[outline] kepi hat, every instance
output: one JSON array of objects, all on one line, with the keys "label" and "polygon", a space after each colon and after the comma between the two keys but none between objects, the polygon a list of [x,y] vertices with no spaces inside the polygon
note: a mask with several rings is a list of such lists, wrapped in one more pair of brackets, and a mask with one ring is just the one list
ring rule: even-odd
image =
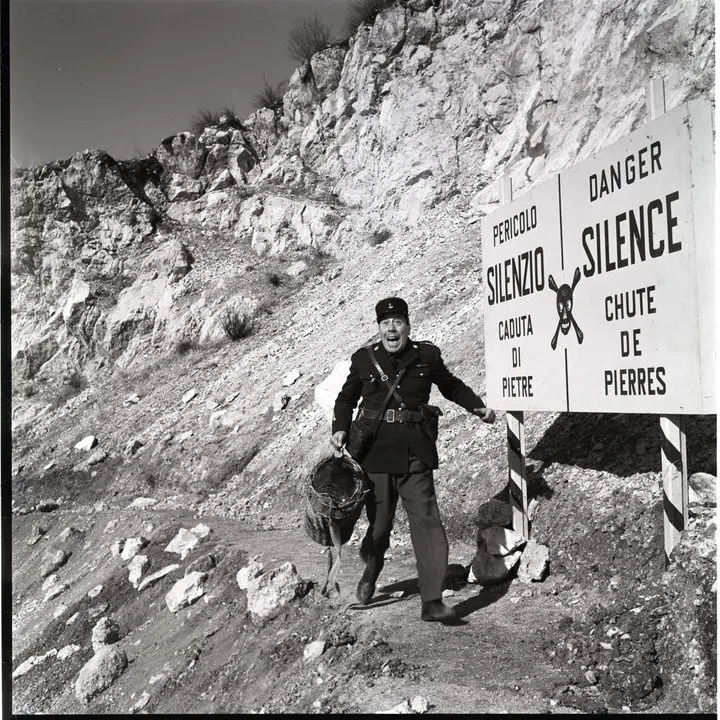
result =
[{"label": "kepi hat", "polygon": [[380,323],[384,318],[392,316],[403,316],[409,325],[409,313],[407,303],[402,299],[398,297],[391,297],[380,300],[375,307],[377,322]]}]

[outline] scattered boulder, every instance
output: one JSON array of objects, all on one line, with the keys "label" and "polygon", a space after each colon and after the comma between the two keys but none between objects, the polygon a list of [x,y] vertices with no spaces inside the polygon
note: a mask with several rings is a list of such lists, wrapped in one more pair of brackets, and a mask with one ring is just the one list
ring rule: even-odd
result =
[{"label": "scattered boulder", "polygon": [[99,448],[88,457],[86,461],[87,465],[92,466],[100,463],[104,461],[108,456],[108,452],[103,449]]},{"label": "scattered boulder", "polygon": [[309,661],[320,657],[324,652],[326,648],[326,642],[323,640],[315,640],[306,645],[303,652],[304,661]]},{"label": "scattered boulder", "polygon": [[102,584],[98,584],[89,591],[88,590],[87,596],[92,599],[98,596],[102,590],[103,589],[103,585]]},{"label": "scattered boulder", "polygon": [[57,656],[58,660],[65,660],[70,657],[81,649],[80,645],[70,644],[65,646],[58,651]]},{"label": "scattered boulder", "polygon": [[46,534],[47,530],[41,526],[37,525],[34,525],[31,530],[30,534],[26,540],[26,545],[32,546],[35,544]]},{"label": "scattered boulder", "polygon": [[184,559],[199,542],[199,537],[192,532],[184,528],[181,528],[173,539],[164,550],[167,552],[179,554],[181,559]]},{"label": "scattered boulder", "polygon": [[53,585],[47,592],[42,602],[48,602],[58,596],[64,592],[68,589],[68,585],[64,583],[59,583]]},{"label": "scattered boulder", "polygon": [[154,584],[162,578],[181,567],[177,564],[173,564],[163,568],[148,576],[137,586],[138,592],[140,592],[150,585]]},{"label": "scattered boulder", "polygon": [[86,702],[110,686],[124,671],[127,667],[127,658],[124,651],[110,645],[101,647],[96,653],[82,668],[75,684],[75,694],[78,699]]},{"label": "scattered boulder", "polygon": [[713,475],[703,472],[696,472],[688,478],[689,489],[695,494],[695,503],[691,498],[690,504],[698,504],[708,507],[716,507],[717,503],[717,478]]},{"label": "scattered boulder", "polygon": [[141,536],[136,538],[129,538],[125,541],[120,557],[124,560],[129,560],[139,553],[140,550],[147,546],[149,541]]},{"label": "scattered boulder", "polygon": [[124,455],[127,457],[132,457],[143,447],[143,443],[137,439],[131,439],[126,445],[124,451]]},{"label": "scattered boulder", "polygon": [[165,598],[166,605],[171,612],[175,613],[183,608],[192,604],[205,594],[204,582],[207,578],[207,573],[195,571],[187,574],[182,578],[176,582],[172,589],[168,592]]},{"label": "scattered boulder", "polygon": [[284,409],[288,404],[291,398],[287,393],[283,391],[279,391],[275,396],[273,401],[272,408],[274,412],[278,412]]},{"label": "scattered boulder", "polygon": [[44,556],[41,565],[41,577],[45,578],[64,565],[70,557],[70,553],[62,549],[48,552]]},{"label": "scattered boulder", "polygon": [[249,583],[263,573],[263,565],[255,561],[251,561],[248,565],[239,570],[236,576],[236,580],[238,585],[241,590],[247,590]]},{"label": "scattered boulder", "polygon": [[296,598],[302,596],[307,589],[307,585],[298,574],[294,565],[290,561],[279,566],[250,580],[247,587],[247,607],[251,614],[253,621],[257,623],[275,616],[281,608]]},{"label": "scattered boulder", "polygon": [[349,372],[350,364],[350,360],[340,360],[334,367],[330,374],[320,383],[315,387],[314,394],[315,402],[322,410],[329,424],[332,420],[335,400],[346,379]]},{"label": "scattered boulder", "polygon": [[24,675],[37,665],[45,660],[49,657],[53,657],[57,655],[57,649],[52,649],[40,656],[31,656],[18,666],[12,673],[12,678],[15,679]]},{"label": "scattered boulder", "polygon": [[289,386],[295,383],[301,376],[300,370],[294,369],[286,375],[282,382],[283,386]]},{"label": "scattered boulder", "polygon": [[216,560],[212,554],[206,554],[196,559],[187,566],[185,573],[187,575],[192,572],[202,572],[206,573],[216,567]]},{"label": "scattered boulder", "polygon": [[54,500],[50,500],[46,499],[41,501],[36,505],[35,509],[40,512],[52,512],[58,509],[59,503]]},{"label": "scattered boulder", "polygon": [[472,561],[468,577],[468,582],[484,585],[490,585],[498,583],[508,576],[520,559],[522,551],[518,550],[505,554],[496,554],[490,551],[484,538],[481,534],[478,540],[476,553]]},{"label": "scattered boulder", "polygon": [[478,528],[478,534],[487,528],[494,526],[507,527],[512,524],[512,510],[508,502],[499,500],[493,498],[480,505],[477,511],[475,519],[475,523]]},{"label": "scattered boulder", "polygon": [[87,452],[93,448],[98,444],[98,438],[92,435],[88,435],[74,445],[74,449],[79,451],[83,451]]},{"label": "scattered boulder", "polygon": [[143,571],[149,560],[147,556],[138,554],[134,556],[128,566],[129,573],[128,580],[136,589],[138,587]]},{"label": "scattered boulder", "polygon": [[494,555],[507,555],[514,552],[525,545],[525,540],[520,534],[508,528],[496,526],[492,526],[481,531],[478,535],[478,543],[481,537],[484,541],[488,552]]},{"label": "scattered boulder", "polygon": [[153,505],[157,504],[157,499],[148,497],[138,497],[130,504],[129,508],[137,508],[144,509]]},{"label": "scattered boulder", "polygon": [[198,394],[197,390],[193,388],[185,393],[181,398],[183,403],[187,403],[194,399]]},{"label": "scattered boulder", "polygon": [[88,610],[88,619],[94,619],[98,617],[107,611],[109,607],[109,603],[103,603],[93,607]]},{"label": "scattered boulder", "polygon": [[549,550],[547,546],[538,543],[532,537],[527,543],[524,549],[519,562],[517,576],[520,581],[524,583],[538,582],[543,580],[546,576],[549,568]]},{"label": "scattered boulder", "polygon": [[95,652],[104,646],[109,645],[115,642],[119,639],[119,626],[115,621],[107,617],[103,617],[94,627],[92,633],[92,645]]}]

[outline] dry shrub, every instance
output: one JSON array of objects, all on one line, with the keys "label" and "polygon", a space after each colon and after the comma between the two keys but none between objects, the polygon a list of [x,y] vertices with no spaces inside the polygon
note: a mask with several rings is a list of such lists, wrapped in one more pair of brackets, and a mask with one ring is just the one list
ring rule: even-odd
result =
[{"label": "dry shrub", "polygon": [[232,307],[227,307],[218,318],[218,321],[225,334],[232,342],[247,337],[252,333],[254,324],[252,316],[246,313],[241,312]]},{"label": "dry shrub", "polygon": [[288,53],[290,57],[301,63],[308,61],[317,53],[329,47],[331,43],[331,31],[330,26],[320,20],[316,14],[307,19],[299,21],[291,29],[288,41]]}]

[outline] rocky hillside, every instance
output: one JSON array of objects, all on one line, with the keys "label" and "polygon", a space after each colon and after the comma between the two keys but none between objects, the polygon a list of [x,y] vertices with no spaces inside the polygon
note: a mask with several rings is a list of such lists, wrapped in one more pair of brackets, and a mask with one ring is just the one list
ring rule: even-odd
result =
[{"label": "rocky hillside", "polygon": [[[645,88],[651,78],[664,77],[668,108],[700,96],[714,101],[714,14],[709,0],[650,0],[585,3],[505,0],[405,0],[393,2],[346,43],[320,52],[291,76],[282,107],[165,138],[147,158],[117,159],[98,149],[17,173],[12,185],[13,511],[28,514],[49,497],[75,513],[92,507],[123,508],[137,496],[151,496],[158,510],[246,520],[259,530],[302,528],[299,490],[309,469],[328,451],[329,424],[315,391],[339,363],[374,334],[373,306],[378,298],[399,293],[410,305],[414,337],[439,343],[449,366],[480,393],[484,392],[483,311],[479,220],[498,205],[497,178],[509,173],[517,195],[640,126],[646,119]],[[670,710],[707,710],[715,704],[715,641],[690,649],[682,639],[707,630],[715,602],[715,551],[693,554],[690,541],[674,574],[663,574],[659,434],[657,417],[533,413],[526,417],[535,536],[549,548],[552,567],[574,582],[633,586],[641,575],[669,597],[695,598],[697,614],[672,610],[655,615],[642,666],[653,668],[630,703],[671,698]],[[439,396],[433,399],[443,408],[438,479],[440,503],[452,537],[474,542],[479,507],[505,493],[507,466],[503,421],[486,427]],[[715,419],[688,418],[688,469],[705,481],[716,474]],[[605,707],[621,707],[626,688],[622,675],[605,673]],[[714,500],[704,499],[695,517],[701,538],[714,534]],[[597,618],[626,614],[639,604],[618,608],[599,592]],[[19,643],[14,660],[25,660],[26,643]],[[630,589],[622,602],[637,601]]]}]

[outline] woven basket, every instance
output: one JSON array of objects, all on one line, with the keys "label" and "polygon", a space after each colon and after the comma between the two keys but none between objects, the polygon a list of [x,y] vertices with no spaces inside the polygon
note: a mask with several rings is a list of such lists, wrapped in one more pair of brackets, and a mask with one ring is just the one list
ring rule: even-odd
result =
[{"label": "woven basket", "polygon": [[324,546],[333,546],[330,528],[331,521],[339,531],[340,541],[344,544],[350,539],[354,526],[358,519],[363,508],[365,495],[368,490],[365,474],[360,465],[347,454],[339,456],[333,455],[322,460],[314,467],[307,477],[304,488],[305,518],[305,532],[314,541]]}]

